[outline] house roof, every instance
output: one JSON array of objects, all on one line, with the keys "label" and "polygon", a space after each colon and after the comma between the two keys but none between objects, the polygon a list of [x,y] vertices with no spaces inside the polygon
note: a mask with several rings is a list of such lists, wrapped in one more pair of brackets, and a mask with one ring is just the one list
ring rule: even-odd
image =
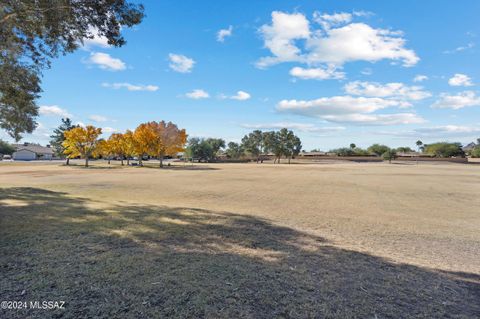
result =
[{"label": "house roof", "polygon": [[28,145],[22,144],[14,144],[13,146],[15,147],[16,151],[25,150],[36,153],[37,154],[52,154],[54,153],[52,149],[49,147],[45,147],[40,145],[32,144],[26,144]]},{"label": "house roof", "polygon": [[471,150],[477,146],[475,143],[472,142],[468,144],[463,147],[462,146],[462,150],[467,151]]}]

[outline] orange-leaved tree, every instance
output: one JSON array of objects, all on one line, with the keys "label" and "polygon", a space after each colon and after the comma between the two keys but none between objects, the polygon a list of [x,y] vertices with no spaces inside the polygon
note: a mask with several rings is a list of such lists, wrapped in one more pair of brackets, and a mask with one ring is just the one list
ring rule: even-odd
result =
[{"label": "orange-leaved tree", "polygon": [[89,157],[93,155],[96,150],[99,141],[98,137],[100,136],[102,132],[101,128],[97,128],[90,125],[85,127],[76,127],[68,131],[64,132],[65,141],[61,145],[65,148],[64,153],[68,158],[72,158],[80,156],[85,159],[85,167],[88,167],[88,163]]},{"label": "orange-leaved tree", "polygon": [[165,121],[155,122],[155,121],[147,123],[147,124],[151,129],[154,133],[155,137],[149,154],[158,158],[160,167],[163,167],[163,160],[165,156],[175,156],[178,152],[183,151],[187,136],[184,129],[179,129],[176,125],[171,122],[166,123]]}]

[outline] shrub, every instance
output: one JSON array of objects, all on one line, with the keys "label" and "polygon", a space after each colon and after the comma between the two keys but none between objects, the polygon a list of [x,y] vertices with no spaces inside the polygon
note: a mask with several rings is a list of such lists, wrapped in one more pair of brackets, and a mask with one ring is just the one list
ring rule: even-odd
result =
[{"label": "shrub", "polygon": [[464,156],[465,154],[463,150],[462,149],[462,145],[461,143],[457,143],[439,142],[440,143],[435,143],[426,145],[424,151],[426,154],[433,155],[437,157],[441,157],[443,158],[457,156]]}]

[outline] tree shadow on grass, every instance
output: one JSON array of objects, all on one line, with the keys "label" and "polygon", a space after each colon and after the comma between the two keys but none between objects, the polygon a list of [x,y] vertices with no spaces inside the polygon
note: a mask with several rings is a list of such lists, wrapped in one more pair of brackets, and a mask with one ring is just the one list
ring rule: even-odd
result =
[{"label": "tree shadow on grass", "polygon": [[161,318],[167,317],[190,318],[408,318],[416,317],[435,318],[474,318],[480,316],[480,283],[476,274],[452,273],[396,263],[374,256],[335,247],[325,239],[273,224],[266,220],[250,216],[196,209],[138,205],[112,206],[37,188],[0,188],[0,288],[1,300],[66,300],[65,310],[2,310],[2,317],[15,318]]}]

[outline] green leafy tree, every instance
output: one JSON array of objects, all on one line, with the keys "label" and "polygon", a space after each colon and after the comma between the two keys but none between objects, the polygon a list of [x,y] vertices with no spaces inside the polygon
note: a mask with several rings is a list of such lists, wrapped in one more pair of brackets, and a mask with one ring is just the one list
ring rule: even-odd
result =
[{"label": "green leafy tree", "polygon": [[351,149],[355,149],[356,148],[356,144],[355,143],[351,143],[350,146]]},{"label": "green leafy tree", "polygon": [[244,154],[244,151],[241,145],[237,143],[233,142],[229,142],[227,146],[226,153],[228,157],[233,159],[237,159],[241,158]]},{"label": "green leafy tree", "polygon": [[215,160],[220,149],[225,148],[225,141],[221,139],[210,138],[206,139],[200,138],[189,138],[186,151],[188,156],[199,161],[205,161],[210,162]]},{"label": "green leafy tree", "polygon": [[472,157],[476,158],[480,158],[480,146],[478,146],[473,149],[472,150],[470,154]]},{"label": "green leafy tree", "polygon": [[389,149],[384,153],[382,154],[382,158],[389,161],[389,163],[393,162],[391,161],[397,158],[397,153],[395,149]]},{"label": "green leafy tree", "polygon": [[[50,136],[51,140],[50,139],[50,144],[52,147],[54,151],[56,156],[60,157],[64,157],[65,152],[65,148],[62,144],[65,140],[65,138],[64,133],[78,126],[79,125],[73,125],[72,121],[68,118],[62,118],[62,124],[57,128],[53,131],[53,135]],[[67,158],[67,166],[69,163],[69,158]]]},{"label": "green leafy tree", "polygon": [[144,16],[142,5],[130,3],[125,0],[91,1],[64,0],[56,1],[9,0],[1,0],[0,9],[0,127],[16,140],[20,140],[23,133],[31,133],[37,126],[35,119],[38,114],[38,108],[35,102],[41,92],[40,79],[42,70],[50,67],[51,60],[63,54],[71,53],[83,44],[83,40],[98,37],[105,37],[110,45],[118,47],[124,45],[125,41],[121,34],[122,27],[130,27],[140,23]]},{"label": "green leafy tree", "polygon": [[463,150],[462,149],[462,144],[460,143],[440,142],[436,143],[425,145],[425,147],[424,152],[427,154],[437,156],[435,157],[440,157],[444,158],[458,156],[464,156],[465,154]]},{"label": "green leafy tree", "polygon": [[373,144],[366,150],[372,154],[376,154],[374,155],[381,156],[386,152],[390,150],[390,149],[388,146],[379,144]]},{"label": "green leafy tree", "polygon": [[265,152],[265,136],[263,132],[259,130],[255,130],[242,138],[242,148],[252,156],[255,158],[257,163],[261,160],[260,159],[261,154]]},{"label": "green leafy tree", "polygon": [[14,153],[15,152],[15,148],[10,144],[2,140],[0,140],[0,155],[10,155]]}]

